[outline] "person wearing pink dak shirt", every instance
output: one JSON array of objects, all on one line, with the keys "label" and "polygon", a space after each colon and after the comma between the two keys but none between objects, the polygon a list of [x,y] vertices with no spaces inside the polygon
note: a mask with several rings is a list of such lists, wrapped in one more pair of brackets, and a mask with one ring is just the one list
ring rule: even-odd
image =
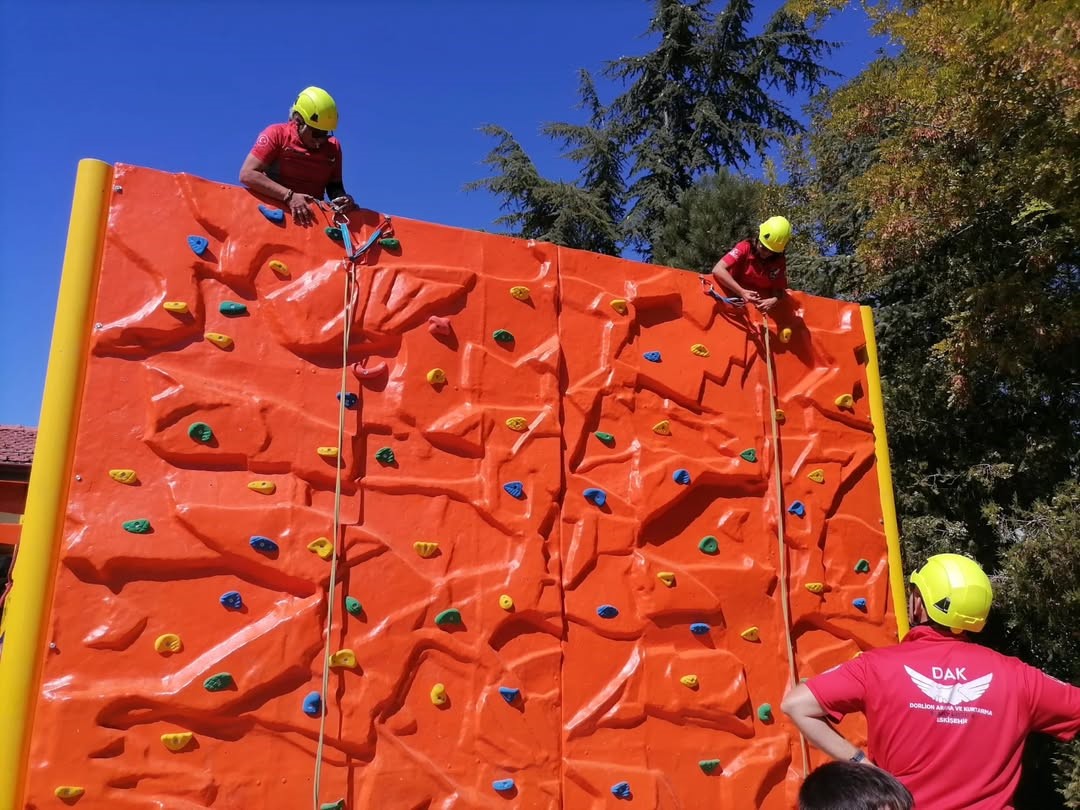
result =
[{"label": "person wearing pink dak shirt", "polygon": [[[970,641],[967,634],[983,630],[992,600],[991,582],[977,563],[961,555],[943,554],[931,557],[923,567],[911,575],[908,607],[912,628],[899,645],[866,651],[860,656],[791,689],[781,706],[809,741],[835,759],[874,764],[894,775],[913,794],[917,810],[1013,810],[1012,798],[1019,784],[1022,752],[1028,733],[1043,732],[1068,741],[1080,731],[1080,688],[1063,683],[1022,662]],[[869,757],[841,736],[829,723],[858,710],[867,716]]]}]

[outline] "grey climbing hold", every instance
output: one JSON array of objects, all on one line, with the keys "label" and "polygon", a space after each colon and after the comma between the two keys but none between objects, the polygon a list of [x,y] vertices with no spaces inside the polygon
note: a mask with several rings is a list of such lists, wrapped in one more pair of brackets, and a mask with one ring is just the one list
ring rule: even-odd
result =
[{"label": "grey climbing hold", "polygon": [[691,482],[691,476],[688,470],[684,469],[678,469],[673,474],[673,479],[677,484],[684,485],[689,485]]},{"label": "grey climbing hold", "polygon": [[584,498],[600,508],[606,504],[606,494],[603,489],[595,488],[586,488],[583,493]]},{"label": "grey climbing hold", "polygon": [[597,613],[601,618],[610,619],[617,617],[619,613],[618,609],[614,606],[605,604],[598,607],[597,609]]}]

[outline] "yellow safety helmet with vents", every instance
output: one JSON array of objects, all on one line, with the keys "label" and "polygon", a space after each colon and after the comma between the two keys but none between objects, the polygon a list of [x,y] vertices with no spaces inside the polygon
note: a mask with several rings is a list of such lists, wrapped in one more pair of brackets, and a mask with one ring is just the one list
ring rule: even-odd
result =
[{"label": "yellow safety helmet with vents", "polygon": [[791,224],[784,216],[772,216],[759,226],[759,240],[766,248],[777,253],[784,253],[792,232]]},{"label": "yellow safety helmet with vents", "polygon": [[311,86],[301,91],[296,101],[292,107],[291,112],[298,113],[306,124],[312,128],[328,132],[336,129],[338,122],[338,115],[335,101],[326,91],[318,87]]},{"label": "yellow safety helmet with vents", "polygon": [[956,554],[939,554],[929,558],[923,567],[911,575],[909,582],[918,589],[930,618],[939,624],[949,627],[956,633],[966,631],[975,633],[983,629],[991,606],[993,595],[991,582],[980,566],[969,558]]}]

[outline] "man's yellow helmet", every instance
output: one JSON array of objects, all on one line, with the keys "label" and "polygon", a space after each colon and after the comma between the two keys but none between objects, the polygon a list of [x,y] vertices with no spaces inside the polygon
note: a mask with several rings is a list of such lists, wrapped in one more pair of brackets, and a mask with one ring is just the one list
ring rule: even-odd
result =
[{"label": "man's yellow helmet", "polygon": [[328,132],[336,129],[338,122],[338,115],[335,101],[326,91],[318,87],[311,86],[301,91],[290,112],[298,113],[306,124],[312,128]]},{"label": "man's yellow helmet", "polygon": [[930,618],[937,623],[951,628],[954,633],[982,631],[993,599],[991,582],[980,566],[969,558],[956,554],[939,554],[929,558],[923,567],[911,575],[910,582],[920,593]]},{"label": "man's yellow helmet", "polygon": [[766,248],[777,253],[784,253],[792,232],[791,224],[784,216],[772,216],[759,226],[759,240]]}]

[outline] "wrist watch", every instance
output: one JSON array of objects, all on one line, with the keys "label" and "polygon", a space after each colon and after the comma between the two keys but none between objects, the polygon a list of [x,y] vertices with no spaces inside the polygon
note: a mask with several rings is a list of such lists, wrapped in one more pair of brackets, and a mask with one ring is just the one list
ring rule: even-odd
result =
[{"label": "wrist watch", "polygon": [[851,762],[856,763],[862,762],[866,757],[865,752],[861,750],[857,750],[856,754],[851,757],[850,760]]}]

